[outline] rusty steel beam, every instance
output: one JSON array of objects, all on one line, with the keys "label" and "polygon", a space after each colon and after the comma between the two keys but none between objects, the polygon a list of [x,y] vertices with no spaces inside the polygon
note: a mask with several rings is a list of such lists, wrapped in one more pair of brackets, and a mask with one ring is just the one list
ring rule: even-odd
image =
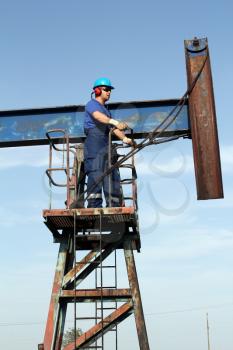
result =
[{"label": "rusty steel beam", "polygon": [[142,304],[139,286],[137,274],[134,257],[131,241],[126,240],[124,243],[124,251],[127,270],[130,288],[131,290],[134,309],[134,313],[137,331],[140,349],[141,350],[150,350],[145,321],[144,314]]},{"label": "rusty steel beam", "polygon": [[64,322],[66,311],[66,305],[61,306],[59,302],[59,296],[62,286],[62,281],[64,274],[66,266],[68,251],[68,240],[60,245],[54,279],[51,298],[48,315],[45,333],[43,346],[43,350],[60,350],[61,343],[62,339]]},{"label": "rusty steel beam", "polygon": [[106,288],[101,290],[100,289],[96,289],[74,290],[62,290],[60,297],[62,299],[66,301],[67,302],[73,302],[75,298],[77,302],[93,302],[102,300],[110,302],[112,301],[117,302],[127,301],[132,297],[130,289],[126,288],[122,289],[110,289]]},{"label": "rusty steel beam", "polygon": [[69,209],[47,209],[43,210],[43,216],[44,218],[53,216],[58,217],[73,217],[73,214],[75,211],[76,217],[82,217],[94,216],[96,217],[100,215],[100,214],[105,215],[110,215],[108,216],[124,214],[127,215],[135,214],[135,209],[132,205],[131,207],[125,207],[93,208]]},{"label": "rusty steel beam", "polygon": [[132,302],[128,302],[119,307],[119,308],[106,317],[96,325],[94,326],[86,332],[76,339],[76,345],[74,341],[66,346],[65,346],[63,350],[75,350],[79,348],[81,348],[88,347],[90,345],[102,335],[102,333],[106,333],[107,331],[113,327],[118,323],[122,321],[126,318],[132,313],[133,307]]},{"label": "rusty steel beam", "polygon": [[197,195],[197,199],[212,199],[223,198],[223,190],[219,146],[214,96],[210,60],[207,39],[195,39],[193,40],[185,40],[186,67],[187,71],[188,87],[190,89],[194,81],[201,69],[203,69],[193,89],[190,94],[188,102],[194,160],[195,172],[196,177]]},{"label": "rusty steel beam", "polygon": [[67,284],[71,283],[74,279],[77,274],[83,269],[84,269],[86,265],[88,265],[91,261],[98,253],[98,251],[91,251],[79,262],[77,262],[75,267],[74,267],[64,276],[63,281],[63,287],[67,286]]},{"label": "rusty steel beam", "polygon": [[85,267],[85,269],[81,271],[79,275],[76,276],[76,286],[78,286],[83,280],[89,276],[91,272],[92,272],[100,265],[101,261],[103,262],[116,248],[117,250],[117,248],[121,241],[119,241],[108,245],[102,252],[101,256],[101,260],[100,258],[100,254],[89,264]]}]

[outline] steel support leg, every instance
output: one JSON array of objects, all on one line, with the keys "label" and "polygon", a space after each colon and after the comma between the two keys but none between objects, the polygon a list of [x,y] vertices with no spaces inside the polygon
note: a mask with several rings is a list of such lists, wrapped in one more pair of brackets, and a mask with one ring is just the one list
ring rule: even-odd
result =
[{"label": "steel support leg", "polygon": [[46,327],[43,346],[44,346],[44,350],[60,350],[64,327],[66,311],[66,305],[60,305],[59,300],[60,293],[62,286],[62,282],[66,267],[67,261],[67,257],[69,253],[69,241],[67,240],[61,243],[60,245],[55,273],[49,310]]},{"label": "steel support leg", "polygon": [[147,333],[144,316],[141,298],[138,280],[133,251],[131,241],[124,241],[124,251],[126,264],[127,268],[129,283],[131,290],[134,309],[134,313],[139,342],[140,350],[150,350],[149,345]]}]

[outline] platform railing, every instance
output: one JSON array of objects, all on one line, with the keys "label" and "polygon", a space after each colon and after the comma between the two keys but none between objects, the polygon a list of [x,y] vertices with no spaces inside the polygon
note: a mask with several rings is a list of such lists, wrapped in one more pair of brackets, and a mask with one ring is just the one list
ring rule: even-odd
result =
[{"label": "platform railing", "polygon": [[[71,198],[71,189],[75,194],[76,192],[75,184],[73,180],[74,173],[72,173],[73,167],[74,166],[70,166],[70,157],[72,153],[74,161],[74,163],[76,158],[76,154],[74,146],[70,146],[69,137],[65,130],[61,129],[54,129],[50,130],[46,133],[49,143],[49,166],[46,170],[46,174],[49,178],[50,194],[50,200],[49,207],[51,210],[52,202],[52,195],[51,197],[52,190],[52,186],[59,187],[67,188],[66,195],[66,199],[65,204],[68,209],[70,202]],[[54,152],[62,153],[62,166],[53,166],[54,156]],[[65,172],[65,182],[57,182],[54,177],[55,172]],[[51,137],[56,134],[56,140],[59,134],[62,136],[59,139],[60,143],[62,143],[62,147],[55,145],[55,138]]]},{"label": "platform railing", "polygon": [[[67,209],[69,209],[71,204],[78,201],[79,203],[78,208],[84,208],[84,196],[83,196],[85,185],[85,180],[83,154],[83,144],[74,145],[70,145],[69,136],[65,130],[61,129],[54,129],[49,131],[46,133],[49,143],[49,166],[46,170],[46,174],[49,178],[50,196],[49,210],[52,206],[52,186],[66,188],[66,197],[65,204]],[[131,170],[131,174],[125,178],[120,179],[120,206],[124,207],[127,206],[127,202],[137,210],[138,207],[137,202],[137,184],[136,182],[137,178],[134,155],[132,156],[128,162],[121,164],[117,171],[119,171],[119,177],[121,176],[120,169],[126,169]],[[111,129],[109,133],[108,162],[108,168],[111,168],[116,162],[124,157],[124,154],[131,146],[120,143],[112,143],[112,138],[113,130]],[[62,153],[62,166],[54,166],[54,152]],[[109,183],[109,207],[112,207],[112,179],[111,181],[112,172],[108,175]],[[66,180],[62,182],[55,180],[55,172],[64,172]],[[61,147],[56,144],[59,133],[61,136],[59,140]],[[117,151],[123,151],[122,154],[118,154]],[[128,191],[128,195],[124,194]]]},{"label": "platform railing", "polygon": [[[121,179],[120,182],[121,186],[122,206],[126,206],[126,201],[130,201],[132,206],[137,210],[138,209],[137,198],[137,175],[135,165],[135,161],[134,154],[130,159],[128,163],[122,163],[119,167],[119,171],[120,173],[120,169],[129,169],[131,170],[131,174],[129,177]],[[111,129],[109,133],[109,137],[108,160],[108,165],[109,169],[113,164],[114,154],[115,152],[115,157],[117,157],[119,161],[120,160],[124,157],[124,153],[122,154],[118,154],[117,151],[120,150],[126,150],[133,146],[131,146],[120,143],[112,144],[112,137],[114,129]],[[111,207],[112,202],[111,197],[111,174],[108,175],[109,181],[109,206]],[[129,185],[130,187],[130,192],[131,192],[129,196],[124,195],[125,190],[122,188],[126,186],[124,185]],[[131,133],[133,136],[133,131],[132,129]]]}]

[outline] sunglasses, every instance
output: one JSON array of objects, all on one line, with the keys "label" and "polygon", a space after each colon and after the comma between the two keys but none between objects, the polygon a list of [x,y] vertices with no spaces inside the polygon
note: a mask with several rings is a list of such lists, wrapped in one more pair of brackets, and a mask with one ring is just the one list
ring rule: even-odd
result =
[{"label": "sunglasses", "polygon": [[104,87],[103,86],[102,91],[109,92],[111,92],[112,88],[111,90],[111,87]]}]

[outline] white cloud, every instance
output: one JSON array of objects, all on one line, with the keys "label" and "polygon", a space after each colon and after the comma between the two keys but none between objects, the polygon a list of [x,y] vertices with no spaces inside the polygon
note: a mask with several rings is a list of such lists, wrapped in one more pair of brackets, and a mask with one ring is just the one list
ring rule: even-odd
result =
[{"label": "white cloud", "polygon": [[233,145],[226,145],[220,148],[221,160],[223,171],[224,172],[233,172]]},{"label": "white cloud", "polygon": [[176,177],[187,171],[193,170],[193,158],[189,154],[185,154],[182,150],[177,147],[173,147],[169,144],[166,148],[164,146],[162,149],[158,148],[153,148],[153,151],[149,152],[142,152],[137,156],[136,161],[137,173],[140,175],[154,175],[152,176],[158,175],[164,177]]},{"label": "white cloud", "polygon": [[225,185],[224,188],[224,198],[222,199],[208,200],[198,201],[198,206],[200,206],[202,208],[227,208],[225,209],[233,207],[233,191],[231,190]]},{"label": "white cloud", "polygon": [[[41,209],[37,207],[39,206],[34,206],[34,202],[33,204],[32,202],[28,204],[28,208],[22,213],[22,206],[17,208],[13,210],[12,209],[8,209],[5,207],[0,207],[0,217],[1,227],[5,227],[6,228],[19,226],[24,225],[35,225],[35,223],[37,223],[41,222]],[[30,206],[30,214],[28,210],[28,209]],[[27,212],[27,215],[24,214]]]},{"label": "white cloud", "polygon": [[152,264],[152,261],[158,261],[164,260],[168,261],[173,260],[189,260],[195,258],[203,257],[214,253],[215,252],[233,249],[233,231],[228,230],[224,229],[220,230],[216,230],[210,229],[203,227],[204,228],[185,229],[181,232],[182,231],[177,232],[173,231],[171,236],[166,235],[166,238],[158,243],[158,242],[152,246],[144,248],[146,251],[146,255],[144,255],[144,259]]},{"label": "white cloud", "polygon": [[[158,175],[163,176],[174,177],[182,174],[183,173],[194,173],[194,164],[193,157],[192,153],[186,153],[177,148],[172,149],[171,145],[169,148],[162,149],[150,154],[149,153],[141,154],[138,158],[136,163],[138,175]],[[223,145],[220,150],[222,168],[224,173],[233,172],[233,145]]]},{"label": "white cloud", "polygon": [[[21,147],[5,148],[0,150],[0,169],[6,169],[16,167],[23,167],[27,166],[34,167],[48,167],[49,163],[49,150],[48,146],[33,146],[29,147]],[[53,165],[61,165],[63,161],[62,154],[58,153],[54,158],[54,162]]]}]

